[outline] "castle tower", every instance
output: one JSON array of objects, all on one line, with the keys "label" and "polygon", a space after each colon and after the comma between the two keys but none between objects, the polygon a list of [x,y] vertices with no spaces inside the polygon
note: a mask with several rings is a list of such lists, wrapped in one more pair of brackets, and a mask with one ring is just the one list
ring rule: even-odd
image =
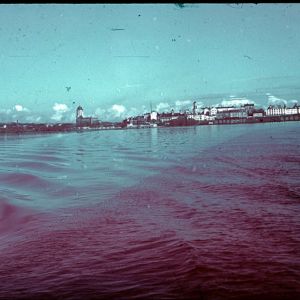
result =
[{"label": "castle tower", "polygon": [[197,108],[196,101],[194,101],[193,104],[193,115],[197,114],[196,113]]},{"label": "castle tower", "polygon": [[83,108],[80,106],[78,106],[76,112],[76,119],[84,117],[83,116]]},{"label": "castle tower", "polygon": [[80,106],[78,106],[76,110],[76,125],[79,126],[80,126],[82,122],[81,122],[83,118],[83,108]]}]

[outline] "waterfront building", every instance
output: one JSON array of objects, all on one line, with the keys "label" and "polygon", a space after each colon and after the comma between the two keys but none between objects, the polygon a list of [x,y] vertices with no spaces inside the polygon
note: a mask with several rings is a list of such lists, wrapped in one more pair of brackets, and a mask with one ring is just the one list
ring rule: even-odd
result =
[{"label": "waterfront building", "polygon": [[229,106],[218,106],[197,108],[196,101],[194,101],[191,111],[188,110],[176,112],[172,109],[171,112],[167,112],[159,113],[152,111],[141,116],[132,117],[123,121],[123,127],[133,128],[154,127],[151,125],[172,126],[186,126],[193,125],[216,124],[231,124],[246,123],[283,121],[298,120],[300,115],[300,106],[296,105],[292,108],[280,107],[269,107],[267,114],[263,108],[256,108],[254,103],[247,103],[240,106],[235,105]]},{"label": "waterfront building", "polygon": [[217,110],[217,112],[222,112],[229,111],[237,109],[237,107],[235,106],[218,106],[214,108],[218,109]]},{"label": "waterfront building", "polygon": [[300,106],[297,104],[293,105],[295,106],[289,108],[284,105],[285,106],[280,105],[276,105],[276,106],[271,105],[267,108],[266,113],[267,116],[285,115],[289,115],[300,114]]},{"label": "waterfront building", "polygon": [[217,113],[221,113],[225,112],[236,111],[237,109],[242,110],[246,110],[242,107],[232,106],[217,106],[216,109],[217,109]]},{"label": "waterfront building", "polygon": [[126,127],[133,127],[143,125],[147,123],[147,121],[149,118],[148,114],[144,114],[146,115],[134,116],[136,117],[130,117],[123,121],[126,125]]},{"label": "waterfront building", "polygon": [[210,121],[215,120],[216,116],[215,115],[211,115],[209,110],[204,109],[200,115],[200,120],[203,121]]},{"label": "waterfront building", "polygon": [[149,113],[144,113],[143,116],[144,120],[147,120],[145,121],[150,122],[151,116],[151,114]]},{"label": "waterfront building", "polygon": [[208,115],[206,114],[210,114],[210,107],[204,107],[202,111],[202,113]]},{"label": "waterfront building", "polygon": [[257,117],[262,117],[266,114],[265,113],[264,109],[253,109],[250,114],[250,112],[249,111],[248,115],[254,117],[254,118]]},{"label": "waterfront building", "polygon": [[210,108],[210,115],[212,116],[216,116],[218,112],[218,108],[217,107],[214,107]]},{"label": "waterfront building", "polygon": [[249,116],[253,115],[253,113],[255,109],[255,107],[253,103],[247,103],[243,105],[242,104],[242,108],[244,108],[244,109],[247,113],[248,117]]},{"label": "waterfront building", "polygon": [[197,121],[201,121],[201,114],[199,113],[195,113],[197,114],[189,114],[187,115],[187,119],[192,119]]},{"label": "waterfront building", "polygon": [[158,119],[161,123],[170,122],[168,121],[179,119],[177,118],[183,117],[186,115],[182,113],[175,113],[173,109],[171,112],[172,113],[163,113],[159,114]]},{"label": "waterfront building", "polygon": [[83,110],[82,106],[78,106],[76,110],[76,126],[79,127],[94,127],[99,125],[99,121],[97,118],[91,117],[84,117],[83,114]]},{"label": "waterfront building", "polygon": [[150,116],[150,121],[157,121],[158,117],[158,113],[155,111],[151,111]]},{"label": "waterfront building", "polygon": [[216,117],[217,119],[232,118],[246,118],[248,115],[245,109],[241,108],[233,108],[235,109],[220,110],[220,111],[218,110]]}]

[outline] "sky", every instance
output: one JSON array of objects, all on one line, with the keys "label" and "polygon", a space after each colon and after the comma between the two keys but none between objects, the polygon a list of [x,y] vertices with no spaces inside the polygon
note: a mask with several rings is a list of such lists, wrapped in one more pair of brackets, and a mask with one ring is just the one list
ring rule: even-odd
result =
[{"label": "sky", "polygon": [[274,102],[300,103],[300,4],[186,4],[182,6],[170,4],[0,4],[0,123],[8,121],[33,122],[74,122],[76,106],[81,105],[86,116],[95,116],[102,120],[118,120],[152,110],[164,111],[191,108],[194,100],[200,106],[250,102],[262,107]]}]

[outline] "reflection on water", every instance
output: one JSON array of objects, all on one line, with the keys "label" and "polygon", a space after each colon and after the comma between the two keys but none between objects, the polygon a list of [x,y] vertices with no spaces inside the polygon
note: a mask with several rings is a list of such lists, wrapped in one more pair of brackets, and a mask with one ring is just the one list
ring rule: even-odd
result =
[{"label": "reflection on water", "polygon": [[299,204],[300,146],[299,123],[291,123],[141,129],[42,135],[0,136],[0,251],[0,299],[9,299],[55,299],[254,299],[296,299],[300,292],[297,282],[299,275]]}]

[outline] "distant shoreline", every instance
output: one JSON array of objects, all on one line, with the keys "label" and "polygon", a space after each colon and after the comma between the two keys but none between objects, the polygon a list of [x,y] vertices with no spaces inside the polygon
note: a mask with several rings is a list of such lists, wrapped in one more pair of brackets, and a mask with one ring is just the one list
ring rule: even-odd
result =
[{"label": "distant shoreline", "polygon": [[[43,123],[38,124],[32,123],[0,123],[0,134],[30,134],[57,133],[80,132],[110,130],[135,129],[150,128],[155,126],[140,124],[142,125],[135,125],[131,127],[122,126],[122,123],[109,123],[109,125],[93,127],[88,127],[76,126],[76,124],[70,123],[47,124]],[[166,124],[157,124],[159,125],[155,128],[170,127],[204,126],[219,125],[247,124],[268,123],[281,122],[300,121],[300,114],[295,115],[285,115],[241,118],[230,118],[218,119],[211,121],[198,121],[187,119],[180,120],[180,123],[175,120]]]}]

